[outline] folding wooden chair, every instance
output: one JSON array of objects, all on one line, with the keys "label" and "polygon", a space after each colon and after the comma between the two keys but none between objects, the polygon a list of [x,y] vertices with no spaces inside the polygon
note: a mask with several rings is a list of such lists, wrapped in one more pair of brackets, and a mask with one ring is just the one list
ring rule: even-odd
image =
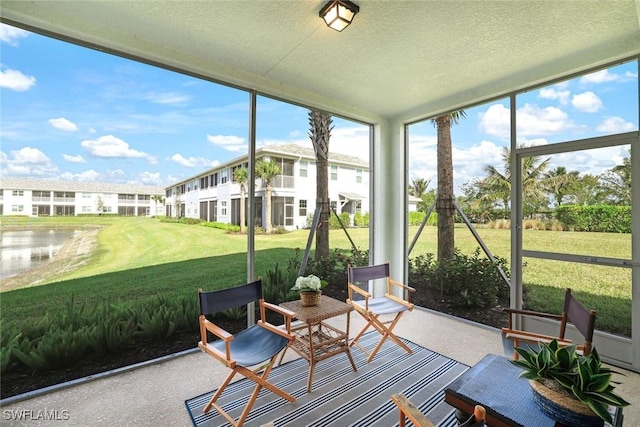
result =
[{"label": "folding wooden chair", "polygon": [[[242,426],[250,411],[261,389],[266,388],[292,403],[295,402],[295,398],[266,380],[278,355],[294,338],[290,331],[292,315],[295,313],[264,301],[262,290],[262,279],[242,286],[209,292],[199,291],[200,314],[199,318],[201,341],[197,344],[203,351],[232,370],[205,407],[203,412],[206,413],[213,407],[234,426]],[[234,335],[208,320],[205,316],[234,307],[242,307],[253,301],[259,301],[260,315],[261,319],[254,325]],[[216,402],[236,374],[242,375],[257,383],[243,411],[237,421],[221,408]],[[267,322],[265,316],[267,308],[283,315],[285,321],[286,331]],[[220,338],[212,342],[208,341],[208,332]],[[258,365],[257,369],[249,369]]]},{"label": "folding wooden chair", "polygon": [[[416,406],[411,403],[411,401],[402,394],[395,394],[391,396],[391,400],[395,403],[399,411],[399,427],[405,427],[406,419],[408,419],[417,427],[433,427],[434,425]],[[459,424],[459,427],[480,427],[485,425],[486,409],[480,405],[476,405],[473,413],[465,420]]]},{"label": "folding wooden chair", "polygon": [[[570,288],[566,289],[563,311],[561,315],[525,310],[518,310],[505,307],[504,311],[508,313],[508,326],[502,328],[503,338],[513,341],[514,348],[519,347],[522,343],[537,344],[541,342],[548,343],[553,339],[557,339],[560,345],[572,345],[572,340],[565,338],[566,326],[570,321],[584,337],[584,343],[577,345],[577,350],[585,355],[590,354],[592,347],[592,343],[595,325],[596,314],[596,310],[588,310],[581,305],[575,298],[571,292]],[[557,336],[553,336],[520,330],[514,329],[515,319],[515,315],[521,315],[556,320],[560,322],[559,331]],[[518,359],[518,353],[514,351],[514,359]]]},{"label": "folding wooden chair", "polygon": [[[410,301],[410,292],[415,292],[415,289],[389,278],[389,263],[384,264],[361,267],[348,266],[348,296],[347,303],[351,304],[358,313],[364,317],[367,323],[351,342],[351,346],[356,345],[368,355],[368,363],[372,360],[388,337],[408,352],[412,353],[411,349],[392,333],[394,328],[404,312],[413,310],[414,305]],[[370,327],[376,329],[382,336],[375,348],[370,352],[357,342]],[[383,297],[375,297],[369,291],[369,281],[383,278],[387,285],[387,290]],[[401,289],[403,294],[408,295],[406,300],[393,295],[392,286]],[[391,322],[382,322],[380,315],[396,314]]]}]

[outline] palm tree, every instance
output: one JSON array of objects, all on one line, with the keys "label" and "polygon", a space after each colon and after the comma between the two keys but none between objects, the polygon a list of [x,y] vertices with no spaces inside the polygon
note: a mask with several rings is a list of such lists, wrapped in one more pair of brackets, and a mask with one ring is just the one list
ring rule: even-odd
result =
[{"label": "palm tree", "polygon": [[245,198],[246,186],[248,179],[248,171],[245,167],[241,167],[234,170],[234,178],[236,182],[240,185],[240,229],[241,233],[245,233]]},{"label": "palm tree", "polygon": [[629,151],[629,157],[624,157],[622,165],[618,165],[601,175],[601,179],[604,187],[608,194],[608,199],[617,204],[631,205],[631,164],[630,149]]},{"label": "palm tree", "polygon": [[544,175],[544,185],[547,191],[555,199],[556,206],[560,206],[562,204],[563,200],[572,189],[579,176],[579,172],[577,171],[567,172],[566,168],[562,166],[558,166]]},{"label": "palm tree", "polygon": [[412,180],[412,184],[409,187],[408,191],[409,195],[419,198],[423,198],[426,193],[431,180],[429,180],[422,178],[417,178]]},{"label": "palm tree", "polygon": [[[512,173],[511,156],[509,147],[502,147],[502,158],[504,170],[502,174],[495,166],[487,165],[483,168],[486,174],[487,172],[486,183],[488,191],[486,196],[492,198],[501,200],[503,204],[505,215],[508,210],[511,191]],[[544,174],[550,162],[550,158],[541,161],[536,155],[522,158],[522,195],[527,198],[538,199],[545,197],[543,182]],[[524,148],[524,145],[519,145],[517,149]]]},{"label": "palm tree", "polygon": [[256,175],[262,179],[264,187],[266,188],[266,209],[265,213],[266,219],[265,233],[270,234],[272,231],[271,204],[272,186],[272,182],[275,177],[280,174],[280,167],[274,160],[265,160],[264,158],[256,161]]},{"label": "palm tree", "polygon": [[454,228],[455,210],[453,203],[454,199],[451,130],[452,124],[457,124],[460,118],[466,117],[464,110],[459,110],[448,114],[437,117],[431,121],[437,127],[437,143],[438,185],[437,189],[436,210],[438,214],[438,254],[437,258],[439,262],[447,260],[453,259],[455,255]]},{"label": "palm tree", "polygon": [[316,260],[327,259],[329,256],[329,230],[328,223],[330,214],[328,188],[329,148],[330,134],[333,128],[331,116],[327,113],[313,110],[309,110],[309,136],[313,145],[316,158],[316,204],[321,207],[319,222],[319,226],[316,231],[316,247],[315,256]]}]

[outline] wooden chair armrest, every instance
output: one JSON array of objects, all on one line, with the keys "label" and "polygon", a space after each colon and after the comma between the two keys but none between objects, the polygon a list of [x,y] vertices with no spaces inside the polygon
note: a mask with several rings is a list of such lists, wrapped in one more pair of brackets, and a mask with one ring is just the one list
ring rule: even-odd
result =
[{"label": "wooden chair armrest", "polygon": [[207,330],[215,335],[222,340],[226,342],[230,342],[234,339],[233,335],[217,325],[208,320],[205,319],[204,324]]},{"label": "wooden chair armrest", "polygon": [[[391,396],[391,400],[396,404],[400,412],[400,418],[406,417],[415,425],[421,427],[431,427],[435,425],[429,421],[424,414],[421,413],[418,408],[414,405],[402,394],[395,394]],[[402,422],[401,425],[405,425]]]},{"label": "wooden chair armrest", "polygon": [[270,310],[282,315],[285,317],[294,318],[295,316],[295,312],[285,308],[265,301],[264,303],[264,307],[270,309]]},{"label": "wooden chair armrest", "polygon": [[569,339],[562,339],[550,335],[540,334],[532,332],[517,330],[506,328],[502,328],[502,332],[507,339],[512,339],[512,340],[529,342],[533,343],[542,342],[548,343],[553,340],[556,339],[560,345],[571,345],[572,341]]},{"label": "wooden chair armrest", "polygon": [[389,279],[389,282],[393,285],[397,286],[410,292],[414,292],[417,290],[414,288],[409,286],[395,280],[391,279]]},{"label": "wooden chair armrest", "polygon": [[409,310],[412,310],[414,306],[411,302],[403,299],[391,294],[385,294],[385,298],[386,297],[395,301],[408,307]]},{"label": "wooden chair armrest", "polygon": [[290,332],[290,325],[288,330],[282,329],[270,323],[260,320],[256,323],[260,326],[274,333],[284,337],[288,339],[288,340],[292,342],[296,339],[295,338]]},{"label": "wooden chair armrest", "polygon": [[369,298],[371,297],[371,294],[368,292],[362,289],[357,286],[351,284],[348,288],[357,293],[368,299]]}]

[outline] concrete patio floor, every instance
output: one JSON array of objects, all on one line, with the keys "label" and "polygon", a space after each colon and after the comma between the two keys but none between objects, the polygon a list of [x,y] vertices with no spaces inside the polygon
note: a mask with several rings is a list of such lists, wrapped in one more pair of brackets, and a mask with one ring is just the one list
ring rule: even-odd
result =
[{"label": "concrete patio floor", "polygon": [[[185,400],[218,387],[228,371],[210,357],[197,350],[114,375],[104,376],[96,379],[3,405],[1,424],[5,426],[73,426],[103,425],[116,426],[193,426],[184,404]],[[488,353],[503,354],[500,335],[498,330],[419,308],[404,316],[396,328],[397,334],[418,344],[468,365],[472,366]],[[614,378],[622,383],[616,387],[617,392],[633,404],[623,410],[625,426],[640,425],[640,374],[616,369],[626,375]],[[365,324],[357,314],[351,313],[351,337]],[[330,322],[336,326],[344,326],[345,315]],[[54,416],[58,420],[45,420],[42,411]],[[287,352],[286,360],[294,357],[292,352]]]}]

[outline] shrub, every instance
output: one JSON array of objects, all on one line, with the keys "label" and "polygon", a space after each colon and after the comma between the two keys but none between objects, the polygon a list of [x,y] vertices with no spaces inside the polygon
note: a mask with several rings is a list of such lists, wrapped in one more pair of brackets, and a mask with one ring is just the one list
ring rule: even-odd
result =
[{"label": "shrub", "polygon": [[170,307],[174,314],[174,320],[177,330],[189,331],[194,332],[199,330],[199,324],[198,320],[200,312],[199,311],[199,305],[197,300],[192,293],[181,295],[171,300],[171,307]]},{"label": "shrub", "polygon": [[584,206],[576,205],[563,205],[556,208],[555,213],[557,220],[564,224],[568,229],[579,231],[605,232],[626,233],[631,233],[631,206],[599,205]]},{"label": "shrub", "polygon": [[488,228],[497,229],[510,229],[510,221],[506,219],[497,219],[499,220],[490,221],[487,225]]},{"label": "shrub", "polygon": [[116,354],[128,346],[131,342],[136,330],[136,322],[132,319],[125,320],[112,317],[106,318],[94,325],[88,329],[88,344],[98,355],[107,354]]},{"label": "shrub", "polygon": [[203,222],[201,219],[197,218],[182,217],[178,218],[170,217],[164,217],[160,219],[160,222],[173,223],[177,223],[190,225],[194,225],[199,224]]},{"label": "shrub", "polygon": [[163,339],[172,335],[176,329],[173,312],[166,307],[164,298],[158,297],[141,308],[138,320],[138,331],[136,331],[136,335],[146,338],[157,339]]},{"label": "shrub", "polygon": [[239,320],[246,319],[247,314],[246,309],[247,308],[241,307],[233,307],[235,308],[230,308],[220,312],[221,315],[226,318],[232,320]]},{"label": "shrub", "polygon": [[266,301],[277,304],[287,301],[293,300],[297,298],[297,292],[291,290],[298,276],[299,260],[296,268],[295,259],[289,259],[288,267],[282,270],[277,262],[273,269],[267,270],[263,278],[263,296]]},{"label": "shrub", "polygon": [[483,308],[495,306],[499,297],[507,295],[508,288],[499,271],[499,267],[508,275],[508,271],[506,259],[497,258],[495,263],[486,258],[480,258],[480,249],[476,248],[473,255],[464,255],[456,248],[454,259],[439,263],[433,254],[423,254],[409,260],[409,283],[415,287],[426,286],[439,288],[443,299],[447,300],[453,307],[478,307]]},{"label": "shrub", "polygon": [[335,249],[329,253],[329,257],[320,261],[313,260],[309,260],[305,273],[306,275],[313,274],[328,282],[332,286],[343,286],[346,290],[347,278],[347,269],[348,265],[356,266],[361,265],[368,265],[368,251],[352,250],[350,253],[343,250]]},{"label": "shrub", "polygon": [[356,212],[353,220],[354,226],[359,227],[367,227],[369,226],[369,222],[370,216],[368,212],[364,214],[360,212]]},{"label": "shrub", "polygon": [[[337,229],[341,228],[340,222],[345,228],[349,228],[351,223],[350,214],[347,212],[341,212],[337,218],[333,211],[329,218],[329,227],[332,229]],[[339,216],[339,221],[338,219]]]},{"label": "shrub", "polygon": [[8,369],[12,367],[15,361],[14,349],[17,345],[21,337],[20,333],[15,333],[13,329],[10,333],[3,331],[6,336],[12,338],[5,340],[4,338],[2,344],[0,347],[0,374],[4,374]]},{"label": "shrub", "polygon": [[[408,216],[409,226],[418,226],[422,224],[426,215],[426,212],[417,211],[409,212]],[[431,225],[433,226],[437,225],[437,214],[434,210],[427,221],[427,225]]]},{"label": "shrub", "polygon": [[51,370],[72,366],[86,353],[90,346],[89,341],[89,336],[90,330],[86,327],[76,330],[69,327],[64,330],[55,325],[50,331],[35,343],[25,339],[17,346],[12,349],[16,356],[23,364],[36,370]]},{"label": "shrub", "polygon": [[227,231],[234,232],[240,232],[240,226],[236,225],[218,222],[205,222],[207,221],[199,223],[203,226],[220,229]]}]

